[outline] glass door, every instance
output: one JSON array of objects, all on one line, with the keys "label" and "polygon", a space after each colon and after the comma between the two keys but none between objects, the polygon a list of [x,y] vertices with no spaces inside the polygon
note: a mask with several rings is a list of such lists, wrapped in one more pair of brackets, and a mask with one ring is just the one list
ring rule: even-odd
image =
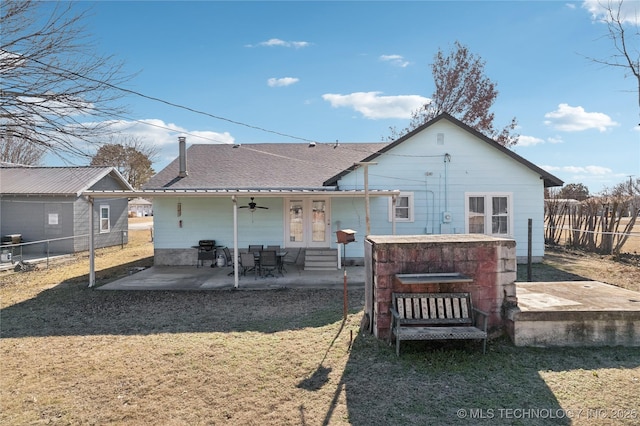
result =
[{"label": "glass door", "polygon": [[330,247],[330,242],[329,238],[330,230],[330,223],[328,203],[328,199],[291,199],[287,201],[288,205],[288,213],[286,218],[287,224],[286,228],[287,232],[286,239],[288,247]]}]

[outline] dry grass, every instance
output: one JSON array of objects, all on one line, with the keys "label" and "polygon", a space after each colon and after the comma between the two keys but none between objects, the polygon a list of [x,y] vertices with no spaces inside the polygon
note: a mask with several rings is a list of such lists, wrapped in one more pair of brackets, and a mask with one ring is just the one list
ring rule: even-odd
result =
[{"label": "dry grass", "polygon": [[[350,316],[342,322],[342,291],[326,290],[170,292],[109,292],[86,289],[88,261],[82,257],[63,268],[0,276],[1,308],[0,424],[119,424],[207,425],[211,424],[310,425],[333,424],[376,425],[442,424],[637,424],[640,417],[640,355],[637,348],[545,349],[515,348],[503,339],[492,341],[484,357],[477,344],[470,342],[454,345],[407,343],[398,360],[393,348],[365,333],[358,333],[364,297],[363,290],[350,291]],[[131,232],[129,247],[101,250],[97,263],[99,284],[122,273],[130,266],[147,263],[152,251],[147,232]],[[550,418],[547,409],[556,417],[570,409],[572,418]],[[622,415],[628,418],[613,422],[612,415]],[[118,266],[118,258],[130,263]]]}]

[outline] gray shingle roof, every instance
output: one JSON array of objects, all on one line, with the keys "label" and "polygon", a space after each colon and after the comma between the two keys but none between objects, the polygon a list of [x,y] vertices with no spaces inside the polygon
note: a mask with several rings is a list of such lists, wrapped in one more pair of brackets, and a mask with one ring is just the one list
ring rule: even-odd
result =
[{"label": "gray shingle roof", "polygon": [[147,189],[262,189],[321,188],[324,181],[383,148],[388,143],[345,143],[335,147],[331,144],[319,144],[310,148],[308,144],[290,143],[267,143],[263,144],[244,144],[236,148],[230,145],[193,144],[187,150],[187,177],[178,178],[179,162],[177,158],[164,169],[154,176],[143,188]]},{"label": "gray shingle roof", "polygon": [[112,167],[8,167],[4,165],[0,168],[0,195],[69,195],[78,196],[85,190],[89,189],[110,173],[116,180],[120,180],[122,189],[132,189]]}]

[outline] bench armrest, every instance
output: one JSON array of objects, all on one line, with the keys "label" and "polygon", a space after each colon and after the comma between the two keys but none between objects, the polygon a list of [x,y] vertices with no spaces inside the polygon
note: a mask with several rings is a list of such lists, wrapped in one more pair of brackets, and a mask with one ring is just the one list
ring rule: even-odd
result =
[{"label": "bench armrest", "polygon": [[390,312],[395,319],[398,320],[400,319],[400,316],[396,309],[394,307],[390,307]]},{"label": "bench armrest", "polygon": [[[476,308],[473,308],[473,311],[481,316],[482,316],[482,321],[483,323],[481,328],[486,334],[487,329],[488,317],[489,316],[488,313],[483,311]],[[478,320],[478,318],[476,318],[476,323]]]}]

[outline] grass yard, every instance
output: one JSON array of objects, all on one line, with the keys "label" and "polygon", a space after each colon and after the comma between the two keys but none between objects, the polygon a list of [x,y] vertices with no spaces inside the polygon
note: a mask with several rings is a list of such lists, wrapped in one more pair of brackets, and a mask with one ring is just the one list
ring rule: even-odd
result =
[{"label": "grass yard", "polygon": [[[492,341],[485,356],[477,343],[445,344],[419,342],[403,344],[403,357],[396,358],[394,348],[358,330],[365,296],[362,290],[349,291],[349,318],[342,322],[342,291],[329,290],[225,291],[195,292],[103,292],[86,288],[88,260],[81,256],[72,263],[47,270],[0,276],[0,424],[177,425],[404,425],[505,424],[548,425],[639,424],[640,418],[640,351],[636,348],[593,348],[567,349],[514,348],[505,338]],[[150,264],[152,252],[148,231],[131,231],[128,247],[101,250],[96,263],[98,284],[109,281],[132,267]],[[615,264],[589,270],[577,266],[584,259],[565,252],[552,254],[553,262],[534,266],[534,279],[607,273]],[[585,261],[593,266],[598,260],[596,256]]]}]

